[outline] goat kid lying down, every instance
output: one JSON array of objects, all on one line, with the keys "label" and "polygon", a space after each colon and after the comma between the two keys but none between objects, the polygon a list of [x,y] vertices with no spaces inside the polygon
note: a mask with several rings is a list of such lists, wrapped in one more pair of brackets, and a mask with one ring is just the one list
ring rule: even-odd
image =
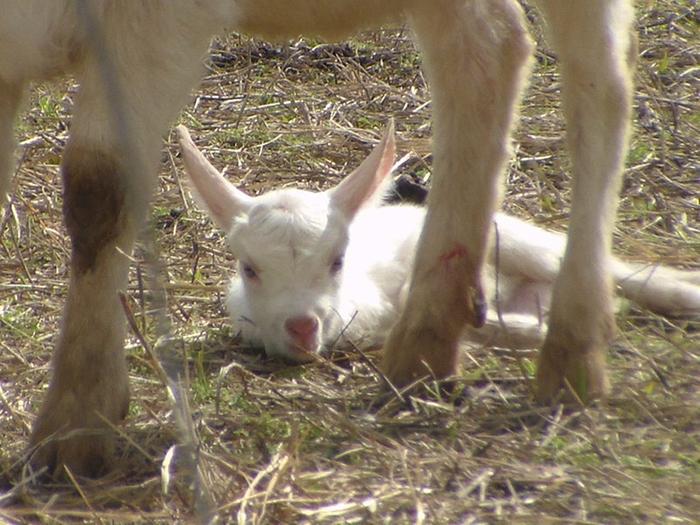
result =
[{"label": "goat kid lying down", "polygon": [[[404,304],[417,243],[425,217],[425,208],[413,205],[381,205],[390,185],[396,147],[391,124],[380,142],[362,164],[333,189],[318,193],[294,189],[279,189],[253,198],[239,191],[216,170],[197,149],[184,125],[178,128],[183,161],[201,203],[218,226],[228,233],[227,241],[239,264],[238,275],[233,279],[227,301],[233,323],[245,342],[265,348],[267,354],[306,362],[325,349],[348,342],[363,347],[382,345]],[[491,257],[486,270],[486,285],[490,304],[485,325],[480,329],[469,328],[467,338],[500,346],[536,347],[544,338],[552,288],[565,250],[566,235],[546,230],[500,212],[494,218],[493,234],[498,257]],[[614,279],[621,294],[658,313],[670,315],[700,315],[700,272],[685,272],[654,265],[633,265],[613,260]]]}]

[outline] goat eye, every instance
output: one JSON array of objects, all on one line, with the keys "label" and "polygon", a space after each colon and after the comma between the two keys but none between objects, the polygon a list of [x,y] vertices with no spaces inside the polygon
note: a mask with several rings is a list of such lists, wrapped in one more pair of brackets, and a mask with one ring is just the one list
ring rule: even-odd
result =
[{"label": "goat eye", "polygon": [[335,257],[331,265],[331,273],[333,274],[337,273],[342,269],[344,261],[344,259],[342,255]]},{"label": "goat eye", "polygon": [[258,277],[257,273],[253,267],[247,264],[243,264],[243,272],[246,278],[251,279],[257,279]]}]

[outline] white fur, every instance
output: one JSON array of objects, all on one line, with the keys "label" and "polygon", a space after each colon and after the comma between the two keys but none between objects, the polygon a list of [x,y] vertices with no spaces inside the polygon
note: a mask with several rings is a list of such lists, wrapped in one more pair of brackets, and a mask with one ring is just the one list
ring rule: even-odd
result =
[{"label": "white fur", "polygon": [[[233,278],[227,304],[234,325],[246,343],[266,348],[266,353],[304,362],[328,347],[350,343],[362,347],[382,345],[404,305],[419,234],[425,219],[425,208],[408,205],[380,205],[385,186],[376,182],[390,177],[389,163],[371,162],[394,154],[391,129],[366,162],[339,187],[324,193],[287,189],[275,190],[258,197],[246,199],[243,207],[239,196],[222,205],[225,185],[231,194],[240,193],[200,154],[183,125],[178,130],[184,163],[204,206],[220,224],[228,225],[228,243],[239,262],[238,274]],[[467,332],[470,339],[511,346],[530,346],[543,342],[552,290],[566,246],[566,236],[534,226],[514,217],[498,213],[492,229],[495,248],[487,266],[487,287],[490,305],[485,328]],[[663,314],[700,314],[700,287],[690,283],[700,275],[661,267],[635,267],[614,259],[614,276],[622,294]],[[303,317],[314,319],[318,326],[310,345],[302,347],[286,327],[286,320]],[[357,212],[349,216],[338,210],[331,195],[342,193],[362,192],[365,200]],[[342,254],[345,258],[341,271],[329,271],[333,260]],[[255,268],[256,278],[247,277],[244,270],[244,266]],[[370,193],[364,192],[361,184],[371,184],[375,189]],[[379,170],[374,178],[367,170]]]}]

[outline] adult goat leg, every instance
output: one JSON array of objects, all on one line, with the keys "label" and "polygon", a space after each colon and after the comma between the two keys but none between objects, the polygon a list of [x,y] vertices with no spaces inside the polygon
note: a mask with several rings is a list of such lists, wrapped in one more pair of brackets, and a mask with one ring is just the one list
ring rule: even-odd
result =
[{"label": "adult goat leg", "polygon": [[31,461],[37,466],[47,466],[52,473],[66,465],[78,474],[99,475],[105,459],[111,455],[112,441],[107,422],[116,423],[127,414],[129,395],[126,363],[122,348],[125,327],[116,290],[126,288],[128,261],[125,253],[130,253],[135,230],[135,213],[131,210],[123,170],[115,150],[103,149],[99,146],[73,142],[66,151],[62,169],[64,181],[64,215],[72,243],[72,268],[67,302],[65,306],[62,329],[53,357],[53,377],[31,436],[31,444],[38,447]]},{"label": "adult goat leg", "polygon": [[[108,40],[113,80],[112,89],[105,89],[104,61],[88,60],[79,72],[80,87],[69,141],[62,165],[64,189],[64,217],[72,244],[71,277],[61,332],[53,356],[51,381],[30,440],[33,450],[32,462],[36,467],[46,466],[52,474],[60,474],[64,466],[78,474],[99,475],[108,465],[113,446],[112,426],[126,416],[129,400],[128,377],[123,345],[125,322],[117,291],[127,288],[128,257],[147,210],[149,198],[155,185],[161,135],[187,99],[189,90],[198,80],[200,59],[206,51],[209,35],[203,32],[185,42],[177,31],[168,31],[165,25],[139,29],[135,19],[133,25],[140,34],[146,31],[161,38],[149,47],[137,38],[120,37]],[[105,36],[121,27],[104,26]]]},{"label": "adult goat leg", "polygon": [[510,0],[464,2],[445,0],[423,4],[410,13],[410,19],[425,60],[425,70],[432,90],[434,122],[434,173],[426,222],[420,239],[407,305],[385,344],[383,368],[392,382],[403,385],[425,375],[444,377],[455,373],[457,364],[457,342],[467,322],[477,327],[485,321],[486,307],[481,281],[481,272],[488,250],[488,233],[499,196],[499,183],[509,152],[510,132],[526,74],[532,45],[525,28],[523,13],[517,2]]},{"label": "adult goat leg", "polygon": [[606,349],[614,332],[611,269],[611,232],[622,169],[627,149],[632,91],[631,69],[634,46],[631,30],[633,15],[630,3],[622,0],[582,0],[564,3],[554,0],[540,3],[549,24],[554,45],[561,59],[564,103],[569,146],[573,163],[574,191],[567,247],[553,294],[548,332],[539,360],[537,375],[538,395],[543,399],[549,399],[568,384],[583,401],[604,396],[608,389],[605,361]]}]

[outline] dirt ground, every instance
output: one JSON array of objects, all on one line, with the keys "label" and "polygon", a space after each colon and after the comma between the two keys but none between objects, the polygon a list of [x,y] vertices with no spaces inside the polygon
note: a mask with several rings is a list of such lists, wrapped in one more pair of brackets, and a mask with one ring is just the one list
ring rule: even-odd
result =
[{"label": "dirt ground", "polygon": [[[536,352],[472,346],[463,351],[463,369],[451,398],[435,392],[401,402],[380,395],[382,383],[371,365],[379,354],[339,353],[311,365],[291,366],[241,346],[228,326],[222,300],[235,263],[226,250],[222,233],[197,209],[187,191],[172,132],[166,139],[151,221],[166,270],[169,317],[189,374],[187,393],[196,437],[200,488],[188,484],[190,469],[172,450],[178,439],[166,390],[133,330],[127,342],[132,392],[130,413],[122,427],[115,470],[100,480],[78,479],[46,486],[33,484],[22,466],[29,430],[49,380],[49,361],[67,288],[68,239],[61,221],[61,196],[58,166],[70,123],[70,112],[77,87],[71,80],[34,86],[18,126],[18,164],[10,204],[0,218],[0,523],[164,523],[197,521],[213,515],[222,523],[699,523],[700,511],[700,327],[697,320],[663,318],[623,301],[618,318],[619,334],[608,356],[614,390],[604,405],[575,409],[534,404],[531,391]],[[320,189],[332,186],[371,150],[389,117],[396,118],[399,154],[412,155],[400,171],[430,184],[430,101],[407,28],[397,27],[363,34],[347,44],[327,44],[305,39],[277,46],[234,35],[215,41],[205,80],[180,118],[210,159],[244,190],[253,194],[284,185]],[[694,0],[638,1],[639,58],[634,105],[635,121],[615,235],[615,252],[631,260],[700,270],[700,9]],[[565,229],[571,190],[559,101],[557,58],[537,30],[536,67],[524,101],[513,161],[508,165],[504,209],[548,228]],[[134,265],[127,297],[139,331],[149,344],[155,344],[155,323],[140,287],[140,262]]]}]

